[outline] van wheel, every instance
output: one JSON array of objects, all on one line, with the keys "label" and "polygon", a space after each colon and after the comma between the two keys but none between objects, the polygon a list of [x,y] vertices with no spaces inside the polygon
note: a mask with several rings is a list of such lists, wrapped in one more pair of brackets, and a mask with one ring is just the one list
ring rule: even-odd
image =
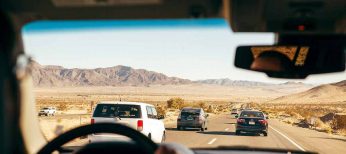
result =
[{"label": "van wheel", "polygon": [[264,137],[265,136],[268,136],[268,133],[267,132],[263,132]]},{"label": "van wheel", "polygon": [[161,143],[165,142],[166,136],[165,132],[164,131],[162,138]]},{"label": "van wheel", "polygon": [[203,125],[202,126],[200,129],[203,133],[205,129]]}]

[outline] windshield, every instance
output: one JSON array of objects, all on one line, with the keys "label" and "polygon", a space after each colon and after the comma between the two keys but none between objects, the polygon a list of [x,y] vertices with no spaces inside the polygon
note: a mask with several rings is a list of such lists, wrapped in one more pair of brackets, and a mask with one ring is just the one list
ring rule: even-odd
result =
[{"label": "windshield", "polygon": [[[119,122],[137,129],[147,136],[152,132],[151,139],[157,143],[163,140],[197,148],[227,146],[246,146],[252,148],[269,148],[307,150],[329,153],[326,149],[333,149],[338,153],[345,153],[346,111],[346,88],[345,73],[341,73],[311,76],[305,80],[289,80],[268,78],[265,74],[237,69],[233,66],[236,46],[252,44],[274,44],[275,36],[271,33],[233,33],[226,21],[222,19],[195,20],[155,20],[51,21],[37,22],[29,24],[23,28],[25,53],[32,57],[31,68],[37,112],[49,106],[55,107],[55,113],[37,114],[43,134],[49,140],[66,131],[79,126],[96,122],[115,122],[112,117],[124,118]],[[68,146],[81,146],[95,140],[88,137],[77,139]],[[263,117],[270,118],[257,121],[241,120],[240,117]],[[129,102],[129,105],[111,104],[99,104],[105,102]],[[191,114],[202,114],[197,118],[178,119]],[[143,110],[131,102],[147,103]],[[184,107],[204,109],[196,111],[185,111]],[[242,128],[237,122],[248,123]],[[237,115],[230,113],[239,111]],[[106,117],[104,121],[98,117]],[[241,111],[244,109],[254,111]]]}]

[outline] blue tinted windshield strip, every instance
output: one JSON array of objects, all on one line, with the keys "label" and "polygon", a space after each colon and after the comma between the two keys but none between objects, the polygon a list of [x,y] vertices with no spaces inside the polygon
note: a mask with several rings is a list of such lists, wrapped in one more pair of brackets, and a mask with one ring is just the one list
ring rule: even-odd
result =
[{"label": "blue tinted windshield strip", "polygon": [[80,30],[86,30],[91,29],[95,30],[100,29],[104,30],[105,29],[137,29],[156,28],[154,29],[161,28],[175,28],[173,29],[182,28],[208,28],[223,27],[228,26],[227,22],[223,19],[219,18],[213,19],[187,19],[165,20],[94,20],[72,21],[44,21],[34,22],[26,25],[23,29],[24,32],[32,32],[53,31],[57,31]]}]

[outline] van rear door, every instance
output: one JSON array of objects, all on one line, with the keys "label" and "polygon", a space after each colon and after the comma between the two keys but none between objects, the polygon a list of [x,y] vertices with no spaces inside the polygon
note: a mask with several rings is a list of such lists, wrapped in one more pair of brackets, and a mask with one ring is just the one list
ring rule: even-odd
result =
[{"label": "van rear door", "polygon": [[98,104],[95,109],[93,115],[94,123],[116,123],[123,124],[137,130],[137,123],[142,117],[141,110],[139,105],[125,104]]}]

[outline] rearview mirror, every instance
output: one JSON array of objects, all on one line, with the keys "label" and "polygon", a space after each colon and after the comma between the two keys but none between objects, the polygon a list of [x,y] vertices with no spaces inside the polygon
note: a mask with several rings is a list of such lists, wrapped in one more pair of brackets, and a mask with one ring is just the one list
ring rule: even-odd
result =
[{"label": "rearview mirror", "polygon": [[293,45],[287,46],[282,45],[266,46],[242,46],[238,47],[236,51],[235,62],[235,66],[243,69],[257,71],[266,73],[270,77],[282,78],[299,79],[307,78],[306,77],[311,74],[320,74],[325,73],[340,72],[345,70],[345,52],[344,45],[330,45],[327,44],[323,45],[315,45],[297,46]]}]

